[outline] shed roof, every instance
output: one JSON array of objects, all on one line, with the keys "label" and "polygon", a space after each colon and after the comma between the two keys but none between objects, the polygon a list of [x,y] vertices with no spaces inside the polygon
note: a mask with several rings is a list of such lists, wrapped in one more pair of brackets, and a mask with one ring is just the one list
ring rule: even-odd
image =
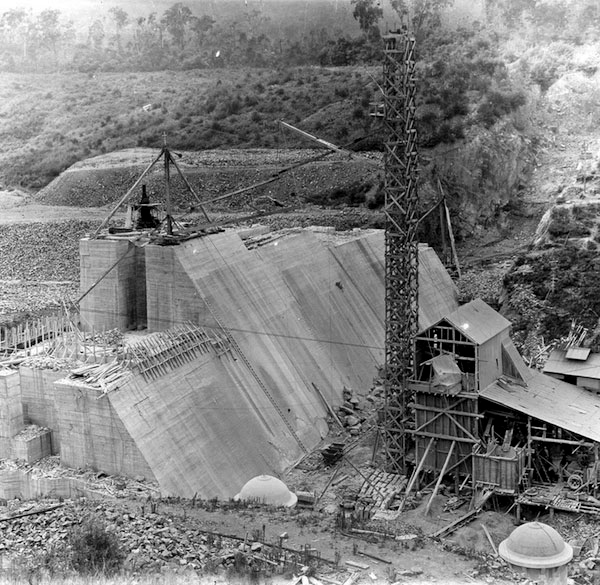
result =
[{"label": "shed roof", "polygon": [[456,310],[445,317],[446,322],[447,321],[472,341],[478,345],[482,344],[510,327],[511,323],[505,318],[479,298],[474,300],[460,307]]},{"label": "shed roof", "polygon": [[600,354],[596,353],[591,353],[585,361],[577,359],[570,359],[566,357],[567,351],[556,349],[550,355],[544,367],[543,372],[549,374],[556,374],[574,376],[596,379],[600,379]]},{"label": "shed roof", "polygon": [[600,426],[598,422],[600,415],[600,398],[586,390],[531,369],[533,374],[527,383],[527,387],[503,381],[497,381],[486,388],[480,393],[481,397],[577,434],[592,440],[600,442]]}]

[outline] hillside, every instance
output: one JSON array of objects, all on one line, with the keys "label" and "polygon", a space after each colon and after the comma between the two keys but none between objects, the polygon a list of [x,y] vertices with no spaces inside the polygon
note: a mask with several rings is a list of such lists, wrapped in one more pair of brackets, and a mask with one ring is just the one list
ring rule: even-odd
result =
[{"label": "hillside", "polygon": [[173,148],[191,150],[237,147],[310,147],[311,143],[280,131],[276,122],[281,119],[295,125],[310,117],[303,129],[320,132],[323,138],[339,144],[351,143],[376,132],[378,127],[368,115],[369,102],[375,99],[375,86],[368,70],[299,68],[285,72],[273,70],[229,70],[225,76],[222,71],[165,72],[128,74],[96,74],[30,75],[0,74],[0,134],[3,146],[0,152],[0,177],[5,186],[39,189],[75,162],[97,155],[125,148],[140,147],[161,148],[164,134]]},{"label": "hillside", "polygon": [[[126,74],[115,73],[39,75],[0,74],[3,101],[0,105],[0,132],[5,146],[0,152],[1,176],[5,187],[43,188],[66,170],[38,199],[48,204],[103,205],[115,200],[140,169],[136,162],[107,163],[110,168],[102,169],[101,155],[137,148],[160,148],[166,136],[170,147],[188,153],[243,147],[252,159],[257,149],[271,149],[273,161],[289,149],[313,148],[315,144],[279,126],[276,121],[283,120],[328,141],[358,151],[381,151],[385,131],[380,120],[369,115],[372,103],[380,102],[381,67],[314,67],[173,71]],[[531,170],[537,140],[532,120],[538,108],[539,94],[535,86],[514,75],[488,34],[463,31],[439,38],[440,47],[428,47],[418,63],[420,97],[417,118],[421,156],[421,194],[424,212],[445,194],[460,238],[466,238],[488,224],[497,225],[516,202]],[[283,181],[280,191],[287,197],[305,186],[310,193],[300,195],[308,203],[328,205],[351,204],[381,205],[380,176],[359,167],[331,173],[325,164],[298,170]],[[202,163],[187,165],[195,180],[210,195],[246,186],[282,167],[270,162],[262,173],[248,172],[238,165],[205,172]],[[430,219],[424,229],[431,234],[436,230]],[[439,59],[442,43],[445,58]],[[92,164],[93,174],[84,172]],[[91,158],[93,162],[76,165]]]}]

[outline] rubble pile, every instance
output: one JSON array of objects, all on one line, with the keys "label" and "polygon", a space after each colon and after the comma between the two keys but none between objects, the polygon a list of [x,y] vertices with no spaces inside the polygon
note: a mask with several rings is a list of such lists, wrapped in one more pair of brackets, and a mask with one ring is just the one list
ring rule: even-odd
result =
[{"label": "rubble pile", "polygon": [[573,559],[569,565],[569,575],[578,583],[596,583],[600,581],[600,533],[597,522],[590,516],[574,516],[570,514],[556,514],[551,523],[555,528],[573,548]]},{"label": "rubble pile", "polygon": [[22,366],[34,369],[39,369],[57,371],[68,371],[74,368],[81,366],[81,362],[72,358],[62,358],[46,355],[34,356],[25,357],[21,364]]},{"label": "rubble pile", "polygon": [[142,477],[131,478],[120,476],[110,476],[102,472],[98,472],[90,469],[74,469],[60,466],[60,456],[52,455],[30,464],[22,460],[14,460],[4,459],[0,460],[0,471],[15,471],[19,470],[26,473],[33,479],[45,478],[49,479],[56,478],[72,478],[80,480],[86,486],[87,490],[101,497],[123,499],[132,498],[136,500],[157,497],[161,494],[157,484],[149,481]]},{"label": "rubble pile", "polygon": [[345,427],[351,435],[357,436],[361,433],[362,426],[366,419],[363,413],[359,398],[356,395],[351,389],[344,387],[343,390],[343,402],[338,409],[338,413]]},{"label": "rubble pile", "polygon": [[51,281],[79,281],[79,239],[97,227],[97,222],[82,220],[68,220],[56,222],[37,222],[14,225],[0,225],[0,257],[4,258],[0,266],[0,280]]},{"label": "rubble pile", "polygon": [[159,510],[156,501],[140,505],[135,509],[121,505],[82,500],[78,501],[47,501],[12,509],[0,518],[3,530],[3,538],[0,544],[0,554],[18,563],[47,551],[58,550],[82,523],[91,521],[116,537],[126,556],[124,570],[145,573],[157,573],[182,570],[213,573],[231,571],[239,573],[243,570],[281,574],[285,572],[300,572],[312,559],[313,549],[296,551],[283,546],[281,537],[270,544],[260,541],[263,534],[259,529],[243,537],[223,534],[207,529],[206,525],[192,516],[179,515]]},{"label": "rubble pile", "polygon": [[[79,282],[29,282],[21,280],[13,281],[0,281],[0,322],[5,320],[10,321],[18,315],[24,313],[37,313],[49,307],[61,306],[63,300],[77,298],[79,291]],[[3,261],[0,270],[4,267],[5,262]],[[2,247],[0,234],[0,248]]]}]

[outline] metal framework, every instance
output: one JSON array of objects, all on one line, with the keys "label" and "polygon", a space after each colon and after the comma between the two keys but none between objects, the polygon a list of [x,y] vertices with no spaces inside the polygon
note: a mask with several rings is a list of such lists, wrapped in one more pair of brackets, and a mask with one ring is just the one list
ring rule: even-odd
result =
[{"label": "metal framework", "polygon": [[418,248],[417,235],[418,213],[417,176],[418,172],[417,133],[415,126],[416,90],[414,51],[415,41],[404,32],[384,35],[384,57],[383,118],[388,134],[384,153],[385,175],[385,205],[386,227],[385,241],[386,279],[385,401],[382,433],[388,471],[406,472],[406,460],[410,436],[406,431],[409,420],[409,380],[413,377],[414,361],[414,342],[418,327]]}]

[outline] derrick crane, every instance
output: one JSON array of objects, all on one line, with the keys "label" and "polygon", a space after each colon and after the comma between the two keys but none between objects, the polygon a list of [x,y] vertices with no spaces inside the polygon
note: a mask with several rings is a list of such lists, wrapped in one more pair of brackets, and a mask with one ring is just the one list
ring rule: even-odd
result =
[{"label": "derrick crane", "polygon": [[386,266],[385,287],[385,399],[382,432],[387,468],[394,472],[406,472],[407,455],[410,445],[408,427],[410,416],[409,406],[409,382],[414,372],[414,342],[418,327],[418,244],[417,240],[418,208],[417,177],[418,173],[417,132],[415,127],[416,91],[414,52],[415,40],[404,31],[384,35],[383,94],[383,111],[378,113],[383,119],[388,135],[384,145],[385,185],[385,262]]}]

